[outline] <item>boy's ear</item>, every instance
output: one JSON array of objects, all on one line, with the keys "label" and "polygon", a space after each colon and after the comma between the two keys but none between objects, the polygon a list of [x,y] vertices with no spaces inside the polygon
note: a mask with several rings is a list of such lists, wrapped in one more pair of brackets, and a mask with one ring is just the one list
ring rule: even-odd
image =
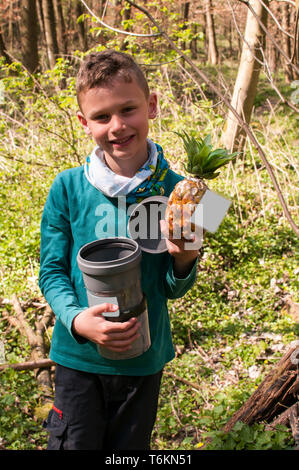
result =
[{"label": "boy's ear", "polygon": [[85,132],[85,133],[89,135],[91,133],[87,123],[87,121],[83,114],[79,111],[78,113],[77,111],[77,116],[80,122],[84,128]]},{"label": "boy's ear", "polygon": [[158,101],[157,94],[155,93],[151,93],[149,97],[149,117],[150,119],[154,119],[156,117],[158,109]]}]

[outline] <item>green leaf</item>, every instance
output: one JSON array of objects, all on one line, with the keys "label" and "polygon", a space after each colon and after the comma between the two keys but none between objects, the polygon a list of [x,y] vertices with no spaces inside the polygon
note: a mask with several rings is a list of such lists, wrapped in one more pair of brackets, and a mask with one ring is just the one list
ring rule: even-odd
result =
[{"label": "green leaf", "polygon": [[199,165],[194,165],[196,166],[192,167],[190,172],[194,174],[198,174],[198,175],[202,173],[202,167]]},{"label": "green leaf", "polygon": [[210,153],[205,163],[207,164],[214,159],[214,158],[219,157],[227,156],[228,154],[226,149],[215,149],[214,151],[210,152]]},{"label": "green leaf", "polygon": [[242,428],[243,430],[244,424],[244,423],[240,421],[237,421],[233,427],[233,431],[241,431]]},{"label": "green leaf", "polygon": [[244,426],[240,431],[240,438],[245,442],[253,442],[253,433],[250,427],[248,426]]},{"label": "green leaf", "polygon": [[212,171],[217,169],[225,165],[231,161],[233,159],[229,156],[227,157],[218,158],[218,159],[211,162],[207,165],[204,165],[203,169],[206,171]]},{"label": "green leaf", "polygon": [[213,172],[210,172],[204,173],[203,178],[205,179],[212,180],[210,179],[214,179],[221,173],[217,172],[216,173],[212,171]]}]

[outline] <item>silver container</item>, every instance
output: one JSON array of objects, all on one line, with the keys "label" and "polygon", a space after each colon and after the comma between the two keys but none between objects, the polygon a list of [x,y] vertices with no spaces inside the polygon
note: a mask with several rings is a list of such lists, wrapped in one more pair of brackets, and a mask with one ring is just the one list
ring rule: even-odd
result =
[{"label": "silver container", "polygon": [[92,306],[108,302],[118,305],[119,309],[115,312],[104,312],[103,316],[109,321],[120,322],[126,321],[133,317],[137,318],[141,325],[139,329],[140,337],[133,342],[129,351],[117,352],[98,345],[98,351],[103,357],[116,360],[133,358],[142,354],[151,346],[146,299],[141,288],[141,272],[140,268],[141,256],[141,249],[136,241],[126,238],[106,238],[89,243],[83,246],[79,251],[77,258],[78,265],[83,274],[84,283],[87,291],[88,305]]}]

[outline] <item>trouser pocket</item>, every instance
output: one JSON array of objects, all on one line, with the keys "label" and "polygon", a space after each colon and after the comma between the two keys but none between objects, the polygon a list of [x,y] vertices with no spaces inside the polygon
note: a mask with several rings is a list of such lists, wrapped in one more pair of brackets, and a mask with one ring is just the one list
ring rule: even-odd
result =
[{"label": "trouser pocket", "polygon": [[43,423],[43,427],[50,433],[47,450],[61,450],[63,447],[63,443],[66,433],[67,423],[63,417],[61,411],[54,407],[50,410],[47,420]]}]

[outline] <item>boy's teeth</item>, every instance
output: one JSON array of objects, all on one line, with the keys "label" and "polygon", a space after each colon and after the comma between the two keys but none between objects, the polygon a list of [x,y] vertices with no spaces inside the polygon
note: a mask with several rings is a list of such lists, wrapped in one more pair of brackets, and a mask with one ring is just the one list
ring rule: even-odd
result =
[{"label": "boy's teeth", "polygon": [[116,140],[115,139],[114,143],[119,144],[123,143],[129,140],[130,137],[125,137],[127,138]]}]

